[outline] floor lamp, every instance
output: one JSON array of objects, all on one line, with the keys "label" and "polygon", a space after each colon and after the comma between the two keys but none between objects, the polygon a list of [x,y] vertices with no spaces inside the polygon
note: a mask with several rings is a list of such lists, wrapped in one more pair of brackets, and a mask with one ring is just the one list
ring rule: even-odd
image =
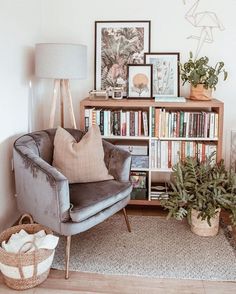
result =
[{"label": "floor lamp", "polygon": [[61,126],[64,127],[64,107],[67,99],[70,120],[73,128],[76,128],[76,124],[69,81],[71,79],[82,79],[86,78],[86,68],[87,50],[86,46],[77,44],[40,43],[35,45],[35,76],[41,78],[54,79],[54,86],[51,106],[49,124],[49,128],[53,128],[55,120],[56,108],[57,100],[60,99],[60,114]]}]

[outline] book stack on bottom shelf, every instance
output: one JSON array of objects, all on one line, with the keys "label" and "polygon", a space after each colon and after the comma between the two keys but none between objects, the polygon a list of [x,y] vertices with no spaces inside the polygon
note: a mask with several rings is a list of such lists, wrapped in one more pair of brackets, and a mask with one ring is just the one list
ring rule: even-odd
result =
[{"label": "book stack on bottom shelf", "polygon": [[168,197],[168,195],[169,187],[167,183],[152,183],[151,188],[151,200],[156,200],[167,199]]}]

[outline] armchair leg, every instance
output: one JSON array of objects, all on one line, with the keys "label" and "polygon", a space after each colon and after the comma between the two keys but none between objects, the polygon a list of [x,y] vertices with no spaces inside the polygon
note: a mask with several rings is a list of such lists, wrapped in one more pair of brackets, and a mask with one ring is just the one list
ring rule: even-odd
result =
[{"label": "armchair leg", "polygon": [[128,231],[131,232],[131,228],[128,217],[126,211],[125,207],[124,209],[123,207],[123,212],[125,219]]},{"label": "armchair leg", "polygon": [[71,236],[67,236],[66,239],[67,237],[66,248],[66,258],[65,262],[66,266],[65,271],[65,279],[68,279],[69,277],[69,268],[70,252],[71,240]]}]

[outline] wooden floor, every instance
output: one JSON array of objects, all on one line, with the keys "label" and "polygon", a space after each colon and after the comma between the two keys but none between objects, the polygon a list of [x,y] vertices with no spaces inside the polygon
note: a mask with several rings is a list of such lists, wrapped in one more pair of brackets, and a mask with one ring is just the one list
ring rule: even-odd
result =
[{"label": "wooden floor", "polygon": [[[177,293],[182,294],[188,293],[197,294],[236,294],[236,282],[225,282],[193,280],[161,279],[146,278],[130,276],[117,276],[88,273],[76,272],[70,272],[70,276],[69,280],[64,280],[64,271],[55,270],[51,270],[49,277],[44,283],[37,287],[32,289],[19,292],[21,293],[40,294],[50,294],[55,293],[59,294],[80,293],[86,294],[93,293],[100,293],[141,294],[150,294],[154,293],[161,294],[173,294]],[[143,215],[164,215],[166,214],[156,208],[128,208],[128,214]],[[2,277],[0,277],[0,293],[4,294],[13,293],[19,293],[18,291],[11,290],[4,285]],[[227,216],[224,216],[225,220],[228,221]],[[236,238],[236,229],[234,232]]]}]

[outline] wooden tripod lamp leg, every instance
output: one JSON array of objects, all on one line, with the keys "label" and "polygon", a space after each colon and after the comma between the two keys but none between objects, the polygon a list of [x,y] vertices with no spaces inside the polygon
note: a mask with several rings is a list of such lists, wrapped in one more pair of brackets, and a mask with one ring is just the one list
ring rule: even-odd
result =
[{"label": "wooden tripod lamp leg", "polygon": [[60,118],[61,122],[61,125],[64,129],[64,111],[65,95],[66,95],[64,85],[64,81],[62,78],[60,81],[60,114],[61,114]]},{"label": "wooden tripod lamp leg", "polygon": [[54,81],[54,85],[52,101],[50,115],[49,124],[49,128],[53,128],[55,119],[56,105],[57,98],[59,94],[60,82],[60,80],[56,79]]},{"label": "wooden tripod lamp leg", "polygon": [[73,107],[72,98],[70,89],[69,80],[67,79],[65,80],[64,81],[65,85],[65,89],[66,95],[68,99],[68,106],[69,114],[71,122],[73,128],[75,129],[77,128],[76,125],[75,117]]}]

